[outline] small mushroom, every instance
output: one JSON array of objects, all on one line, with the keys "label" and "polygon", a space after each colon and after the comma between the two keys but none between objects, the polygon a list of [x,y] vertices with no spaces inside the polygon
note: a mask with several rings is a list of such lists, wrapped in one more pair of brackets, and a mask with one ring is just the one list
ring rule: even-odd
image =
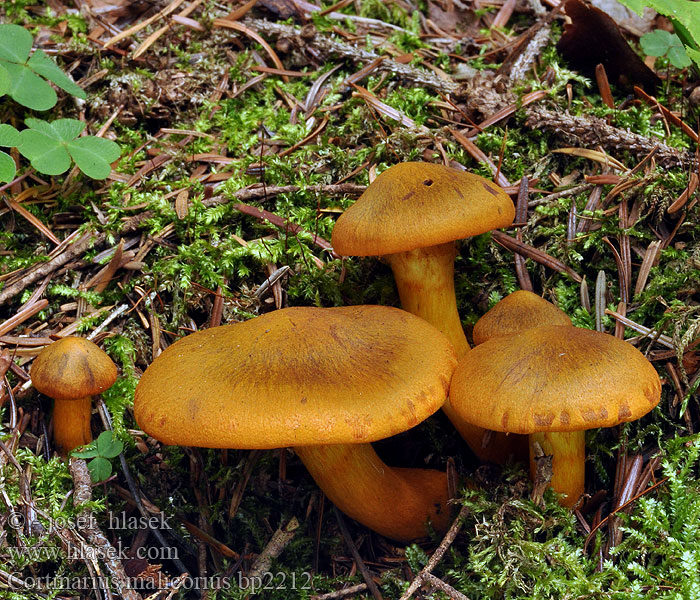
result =
[{"label": "small mushroom", "polygon": [[466,418],[484,427],[501,431],[529,435],[531,475],[535,470],[535,443],[539,444],[545,455],[552,455],[553,474],[550,484],[554,490],[564,495],[561,504],[573,507],[584,491],[585,429],[608,427],[639,418],[656,406],[660,398],[660,383],[658,375],[647,359],[632,345],[607,334],[568,326],[544,326],[527,329],[515,335],[495,337],[475,347],[456,369],[450,388],[452,406]]},{"label": "small mushroom", "polygon": [[[344,212],[337,221],[332,236],[334,251],[349,256],[381,256],[391,265],[397,285],[402,307],[426,320],[448,337],[460,358],[470,350],[458,313],[454,285],[454,262],[457,252],[455,241],[512,224],[515,214],[514,206],[508,195],[497,185],[480,176],[432,163],[406,162],[391,167],[380,174],[353,206]],[[443,409],[462,436],[481,459],[502,462],[514,452],[510,442],[505,436],[495,436],[487,446],[483,445],[485,430],[463,420],[447,402]]]},{"label": "small mushroom", "polygon": [[117,368],[107,354],[91,341],[79,337],[69,336],[56,341],[44,348],[34,361],[31,370],[31,379],[34,386],[39,392],[54,399],[53,422],[53,433],[55,445],[60,453],[65,457],[74,448],[92,441],[90,426],[91,406],[92,396],[103,392],[112,386],[117,377]]},{"label": "small mushroom", "polygon": [[478,345],[494,337],[502,335],[511,335],[529,328],[546,325],[553,325],[572,326],[571,319],[558,307],[532,292],[524,290],[519,290],[510,294],[498,302],[474,324],[473,334],[474,344]]},{"label": "small mushroom", "polygon": [[143,375],[136,389],[134,411],[137,422],[147,433],[164,443],[214,448],[267,449],[292,446],[325,494],[346,514],[383,535],[403,542],[426,535],[425,521],[430,520],[440,532],[448,526],[447,475],[436,470],[392,468],[382,463],[369,442],[392,436],[420,423],[443,405],[457,358],[448,340],[428,323],[400,309],[378,306],[329,308],[286,308],[243,322],[199,331],[177,341],[156,358]]}]

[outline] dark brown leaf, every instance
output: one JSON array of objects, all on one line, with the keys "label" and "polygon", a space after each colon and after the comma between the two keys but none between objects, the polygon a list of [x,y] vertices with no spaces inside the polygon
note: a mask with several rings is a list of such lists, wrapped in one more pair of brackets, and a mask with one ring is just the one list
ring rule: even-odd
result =
[{"label": "dark brown leaf", "polygon": [[566,27],[557,47],[558,51],[575,67],[591,78],[595,77],[595,69],[598,64],[603,64],[610,80],[624,87],[640,86],[647,90],[652,90],[661,82],[655,73],[649,69],[624,39],[620,29],[610,16],[596,7],[587,4],[582,0],[568,0],[564,10],[573,22]]}]

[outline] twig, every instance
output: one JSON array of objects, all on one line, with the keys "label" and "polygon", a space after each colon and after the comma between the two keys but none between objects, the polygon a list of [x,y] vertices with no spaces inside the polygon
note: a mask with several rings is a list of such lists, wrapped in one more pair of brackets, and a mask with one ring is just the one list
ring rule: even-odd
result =
[{"label": "twig", "polygon": [[273,560],[279,556],[284,549],[292,540],[299,525],[297,518],[293,516],[289,521],[279,528],[275,532],[270,540],[261,553],[256,559],[248,573],[249,579],[260,576],[269,570]]},{"label": "twig", "polygon": [[13,284],[9,285],[0,292],[0,305],[5,303],[35,282],[43,278],[56,270],[75,258],[81,255],[90,248],[99,245],[104,242],[106,235],[101,233],[97,234],[93,232],[86,232],[82,237],[60,254],[47,262],[39,265],[22,276],[20,280]]},{"label": "twig", "polygon": [[[246,214],[254,217],[262,221],[268,221],[274,225],[294,234],[305,232],[304,228],[268,211],[249,205],[241,203],[236,203],[233,207],[237,210]],[[330,242],[314,234],[308,233],[312,236],[312,240],[315,245],[325,250],[329,250],[334,258],[341,258],[333,250]]]},{"label": "twig", "polygon": [[99,555],[112,577],[112,584],[119,595],[125,600],[142,600],[141,596],[129,587],[128,578],[120,559],[118,558],[119,554],[106,537],[104,533],[97,528],[91,509],[80,507],[91,500],[91,485],[90,474],[86,463],[83,459],[70,458],[69,467],[74,483],[74,491],[73,502],[83,518],[77,521],[77,527],[90,543],[98,549]]},{"label": "twig", "polygon": [[11,331],[20,324],[47,307],[49,303],[45,298],[31,305],[26,307],[2,323],[0,325],[0,335],[3,335]]},{"label": "twig", "polygon": [[442,580],[429,573],[424,576],[425,582],[433,587],[438,589],[445,593],[450,598],[454,600],[469,600],[469,598]]},{"label": "twig", "polygon": [[694,153],[680,150],[662,143],[657,139],[637,134],[608,125],[604,119],[591,116],[575,116],[562,112],[556,112],[540,106],[533,106],[526,109],[527,118],[525,124],[529,128],[550,130],[568,140],[572,140],[583,146],[611,148],[637,154],[648,153],[658,146],[656,157],[660,164],[667,167],[674,166],[688,167],[697,164]]},{"label": "twig", "polygon": [[97,327],[88,335],[86,339],[92,340],[114,320],[129,309],[129,304],[122,304],[112,311],[108,317]]},{"label": "twig", "polygon": [[[516,205],[516,222],[518,225],[516,232],[516,237],[517,241],[522,242],[524,228],[527,224],[528,216],[528,200],[529,182],[527,177],[523,176],[520,183]],[[533,290],[533,285],[527,270],[525,258],[518,253],[514,253],[515,268],[518,281],[521,289],[532,292]]]},{"label": "twig", "polygon": [[646,337],[653,339],[662,345],[670,349],[675,349],[672,338],[666,335],[641,325],[620,314],[617,312],[605,309],[605,313],[624,325],[640,333]]},{"label": "twig", "polygon": [[311,600],[339,600],[348,596],[363,592],[367,589],[367,584],[363,583],[324,594],[311,597]]},{"label": "twig", "polygon": [[339,510],[334,505],[333,509],[343,537],[351,553],[356,564],[360,571],[367,586],[375,600],[383,600],[383,596],[374,581],[371,574],[364,563],[353,541],[342,516]]},{"label": "twig", "polygon": [[515,61],[510,71],[510,78],[512,82],[517,82],[525,78],[530,70],[533,64],[546,44],[548,44],[550,40],[551,27],[547,25],[537,31],[527,45],[524,51]]},{"label": "twig", "polygon": [[568,188],[560,191],[549,194],[537,199],[531,200],[527,203],[529,208],[549,203],[560,198],[571,196],[585,191],[591,188],[591,184],[586,183]]},{"label": "twig", "polygon": [[437,565],[453,542],[462,526],[463,521],[469,511],[468,505],[463,505],[453,523],[436,550],[430,558],[425,566],[421,571],[414,579],[399,600],[409,600],[418,589],[427,581],[427,577]]}]

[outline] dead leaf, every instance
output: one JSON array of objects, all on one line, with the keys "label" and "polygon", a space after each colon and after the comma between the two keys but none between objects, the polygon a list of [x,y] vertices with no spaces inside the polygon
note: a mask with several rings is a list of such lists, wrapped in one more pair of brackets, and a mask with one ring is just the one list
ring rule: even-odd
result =
[{"label": "dead leaf", "polygon": [[639,85],[651,92],[660,83],[660,79],[644,63],[625,40],[619,28],[612,18],[598,8],[588,5],[582,0],[568,0],[565,7],[566,14],[573,22],[566,26],[563,34],[557,46],[558,51],[576,68],[591,78],[595,77],[595,69],[598,64],[603,64],[610,80],[625,87]]}]

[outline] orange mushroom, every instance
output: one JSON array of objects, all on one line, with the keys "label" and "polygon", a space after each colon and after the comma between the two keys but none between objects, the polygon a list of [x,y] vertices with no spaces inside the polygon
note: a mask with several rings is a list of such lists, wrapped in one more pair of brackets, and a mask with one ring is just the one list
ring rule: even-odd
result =
[{"label": "orange mushroom", "polygon": [[561,309],[531,291],[519,290],[510,294],[498,302],[485,314],[478,320],[473,329],[473,338],[476,346],[490,339],[502,335],[511,335],[529,328],[546,325],[572,325],[571,320]]},{"label": "orange mushroom", "polygon": [[539,444],[545,455],[552,455],[553,476],[549,485],[564,496],[561,501],[567,507],[573,507],[584,491],[585,429],[608,427],[639,418],[656,406],[660,398],[660,381],[656,371],[643,355],[630,344],[606,334],[568,326],[545,326],[531,328],[514,335],[495,337],[475,347],[456,369],[450,388],[452,406],[466,418],[484,427],[501,431],[529,435],[531,473],[534,477],[535,443]]},{"label": "orange mushroom", "polygon": [[[426,320],[448,337],[460,358],[470,350],[458,313],[454,284],[454,260],[457,254],[455,241],[511,224],[515,216],[514,206],[508,195],[497,185],[480,176],[431,163],[407,162],[395,165],[384,171],[368,187],[358,201],[341,215],[334,228],[332,239],[334,251],[347,256],[381,256],[391,265],[397,285],[402,307]],[[452,409],[448,400],[443,409],[462,436],[481,459],[502,462],[515,451],[506,436],[494,436],[486,447],[483,429],[465,421]]]},{"label": "orange mushroom", "polygon": [[117,377],[117,368],[107,354],[91,341],[79,337],[69,336],[56,341],[44,348],[34,361],[31,370],[31,379],[34,386],[38,391],[54,399],[53,422],[53,433],[55,445],[63,457],[76,447],[92,442],[92,434],[90,429],[91,405],[92,396],[103,392],[113,385]]},{"label": "orange mushroom", "polygon": [[442,532],[448,525],[446,474],[435,470],[390,468],[379,459],[369,442],[389,437],[417,425],[442,406],[456,362],[455,352],[446,338],[426,322],[400,309],[378,306],[329,308],[286,308],[244,322],[199,331],[176,342],[153,361],[140,380],[135,393],[134,411],[137,422],[148,434],[165,443],[216,448],[267,449],[292,446],[323,491],[346,514],[383,535],[405,542],[427,535],[426,520]]}]

